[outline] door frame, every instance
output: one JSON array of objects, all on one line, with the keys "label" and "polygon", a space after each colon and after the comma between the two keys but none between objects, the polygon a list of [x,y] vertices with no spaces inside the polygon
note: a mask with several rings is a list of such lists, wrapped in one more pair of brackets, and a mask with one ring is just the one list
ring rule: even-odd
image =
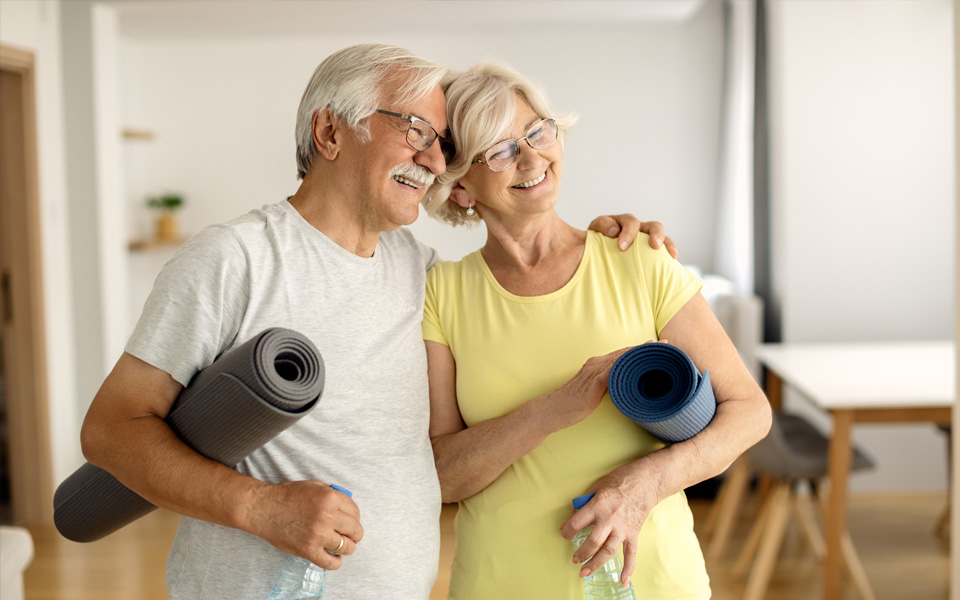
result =
[{"label": "door frame", "polygon": [[44,314],[43,274],[36,125],[35,60],[32,52],[0,43],[0,70],[21,77],[22,129],[10,143],[14,147],[22,143],[22,161],[23,181],[14,183],[15,188],[8,203],[0,208],[5,220],[10,219],[5,229],[11,238],[3,243],[15,256],[3,258],[11,271],[5,274],[9,283],[2,317],[4,338],[13,335],[12,343],[4,339],[4,357],[5,365],[4,384],[10,391],[12,378],[15,394],[6,393],[13,520],[22,526],[39,526],[52,524],[53,480]]}]

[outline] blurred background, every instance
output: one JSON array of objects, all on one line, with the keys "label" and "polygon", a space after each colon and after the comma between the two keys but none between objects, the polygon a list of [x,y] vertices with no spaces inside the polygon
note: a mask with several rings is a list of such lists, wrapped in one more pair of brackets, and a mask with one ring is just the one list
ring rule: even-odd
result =
[{"label": "blurred background", "polygon": [[[47,404],[37,412],[29,465],[39,465],[41,498],[82,462],[78,427],[93,395],[120,354],[158,271],[182,240],[204,227],[287,197],[295,192],[294,119],[302,91],[317,64],[330,53],[353,43],[375,42],[398,45],[459,69],[485,59],[507,62],[542,85],[555,108],[580,115],[568,139],[559,212],[570,223],[584,228],[596,215],[626,212],[663,223],[680,248],[680,261],[702,273],[722,275],[740,293],[763,298],[765,341],[808,342],[951,339],[954,331],[956,249],[954,4],[949,0],[823,0],[469,1],[147,0],[97,1],[1,0],[0,44],[30,56],[36,106],[22,109],[36,125],[24,148],[35,150],[33,228],[26,231],[35,297],[37,388]],[[879,468],[850,481],[853,491],[944,492],[947,486],[946,439],[933,425],[858,427],[854,439],[874,457]],[[483,243],[483,228],[449,228],[422,215],[412,229],[446,259],[457,259]],[[158,230],[158,216],[175,216],[177,230]],[[149,199],[172,198],[165,209],[150,206]],[[788,395],[786,405],[807,410]],[[27,519],[49,518],[45,509]]]}]

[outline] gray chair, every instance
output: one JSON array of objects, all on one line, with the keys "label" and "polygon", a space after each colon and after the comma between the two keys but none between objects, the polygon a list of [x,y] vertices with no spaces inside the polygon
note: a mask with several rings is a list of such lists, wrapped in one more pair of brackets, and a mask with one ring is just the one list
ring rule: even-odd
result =
[{"label": "gray chair", "polygon": [[[768,477],[773,483],[761,507],[758,518],[734,567],[734,573],[744,575],[750,571],[743,600],[762,600],[766,592],[791,512],[796,514],[806,538],[818,559],[822,560],[825,553],[823,537],[816,522],[814,505],[804,482],[815,484],[826,476],[828,471],[829,439],[803,417],[782,413],[775,413],[770,433],[747,452],[750,465],[756,474]],[[875,598],[848,533],[844,532],[842,540],[842,552],[845,563],[860,597],[869,600]],[[855,447],[851,468],[853,472],[873,468],[872,460]]]}]

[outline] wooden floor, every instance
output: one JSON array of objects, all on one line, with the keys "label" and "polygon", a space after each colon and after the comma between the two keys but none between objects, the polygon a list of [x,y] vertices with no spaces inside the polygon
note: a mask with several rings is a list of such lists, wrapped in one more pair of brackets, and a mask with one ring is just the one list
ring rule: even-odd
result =
[{"label": "wooden floor", "polygon": [[[163,578],[165,559],[177,525],[177,516],[164,511],[157,511],[102,540],[89,544],[77,544],[63,539],[53,529],[32,529],[37,554],[26,573],[26,600],[159,600],[167,598]],[[849,529],[879,600],[942,600],[948,598],[948,543],[934,534],[934,525],[946,502],[945,495],[855,496],[850,499]],[[820,572],[796,527],[791,525],[769,589],[768,600],[813,600],[820,597]],[[742,595],[745,581],[730,575],[731,558],[708,562],[715,600],[738,600]],[[440,572],[431,600],[445,600],[449,580],[455,506],[444,506],[442,521],[442,549]],[[752,508],[744,506],[731,546],[731,554],[736,554],[749,528]],[[702,523],[709,508],[709,501],[692,500],[691,505],[698,523]],[[845,600],[856,600],[856,593],[847,585]]]}]

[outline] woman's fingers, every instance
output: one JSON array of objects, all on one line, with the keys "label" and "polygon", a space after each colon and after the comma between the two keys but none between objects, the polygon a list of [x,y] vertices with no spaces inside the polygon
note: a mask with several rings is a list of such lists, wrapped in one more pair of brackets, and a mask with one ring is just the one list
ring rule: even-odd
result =
[{"label": "woman's fingers", "polygon": [[613,532],[597,545],[593,555],[582,567],[579,574],[580,577],[585,577],[591,575],[599,569],[616,554],[623,542],[623,535],[616,532]]},{"label": "woman's fingers", "polygon": [[622,585],[626,586],[629,582],[636,565],[637,544],[636,539],[632,539],[628,537],[624,542],[623,547],[623,567],[620,580]]}]

